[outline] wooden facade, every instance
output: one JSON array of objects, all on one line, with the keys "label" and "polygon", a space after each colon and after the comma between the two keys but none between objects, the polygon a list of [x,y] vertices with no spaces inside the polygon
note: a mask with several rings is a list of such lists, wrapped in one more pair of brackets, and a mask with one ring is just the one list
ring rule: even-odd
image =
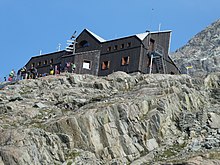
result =
[{"label": "wooden facade", "polygon": [[37,68],[39,74],[49,73],[49,67],[53,66],[64,66],[67,62],[71,62],[76,64],[76,68],[74,72],[80,74],[90,74],[100,76],[105,76],[114,72],[119,71],[123,71],[129,73],[136,72],[147,73],[178,74],[180,73],[178,69],[169,56],[168,56],[170,44],[171,31],[147,32],[130,36],[107,41],[98,36],[87,29],[84,29],[79,35],[76,39],[75,52],[71,53],[67,51],[61,51],[43,55],[34,57],[33,56],[30,60],[26,65],[27,69],[30,69],[32,65]]}]

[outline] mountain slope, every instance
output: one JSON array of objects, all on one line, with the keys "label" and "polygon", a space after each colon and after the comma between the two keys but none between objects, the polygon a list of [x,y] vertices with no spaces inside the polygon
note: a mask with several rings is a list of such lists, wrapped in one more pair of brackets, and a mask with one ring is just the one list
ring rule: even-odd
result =
[{"label": "mountain slope", "polygon": [[186,73],[186,67],[192,66],[192,68],[188,69],[189,73],[192,75],[199,75],[208,73],[213,72],[220,71],[220,19],[215,22],[196,35],[184,46],[171,55],[171,57],[183,73]]},{"label": "mountain slope", "polygon": [[217,155],[220,153],[216,151],[220,146],[220,110],[219,112],[220,100],[219,96],[220,90],[220,74],[214,74],[210,75],[204,80],[198,78],[194,79],[186,75],[151,75],[137,74],[129,75],[123,72],[117,72],[105,77],[97,77],[89,75],[66,74],[58,76],[51,76],[40,78],[36,80],[22,80],[15,84],[9,85],[0,91],[0,164],[6,165],[59,164],[88,164],[138,164],[154,162],[158,161],[162,163],[172,161],[187,161],[191,157],[195,156],[194,152],[204,154],[212,151]]}]

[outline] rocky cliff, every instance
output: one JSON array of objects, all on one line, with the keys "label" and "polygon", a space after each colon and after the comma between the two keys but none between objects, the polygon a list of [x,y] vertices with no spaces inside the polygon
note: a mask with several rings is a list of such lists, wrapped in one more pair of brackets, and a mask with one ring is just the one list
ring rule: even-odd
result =
[{"label": "rocky cliff", "polygon": [[196,35],[190,40],[188,42],[186,45],[176,51],[175,53],[171,54],[171,56],[174,61],[183,73],[187,73],[187,67],[191,67],[188,70],[189,74],[194,75],[206,75],[207,73],[220,71],[220,19],[215,22]]},{"label": "rocky cliff", "polygon": [[210,74],[205,79],[193,78],[186,75],[145,75],[137,73],[132,75],[129,75],[123,72],[117,72],[105,77],[97,77],[89,75],[65,74],[58,76],[50,76],[33,80],[23,80],[7,86],[0,90],[0,165],[13,165],[17,164],[22,165],[61,164],[65,165],[76,164],[156,164],[172,163],[176,162],[181,163],[203,162],[220,163],[218,149],[220,146],[220,112],[219,108],[220,100],[220,73]]}]

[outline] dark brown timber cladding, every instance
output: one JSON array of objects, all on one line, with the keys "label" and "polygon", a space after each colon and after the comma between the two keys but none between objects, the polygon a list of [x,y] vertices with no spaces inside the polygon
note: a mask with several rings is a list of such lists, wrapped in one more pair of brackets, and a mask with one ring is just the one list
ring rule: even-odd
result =
[{"label": "dark brown timber cladding", "polygon": [[98,75],[99,67],[100,50],[93,50],[95,51],[90,51],[78,53],[77,52],[74,56],[74,63],[76,64],[76,68],[75,73],[81,74],[85,74]]},{"label": "dark brown timber cladding", "polygon": [[[168,59],[169,44],[170,40],[170,35],[171,31],[166,31],[168,32],[149,33],[147,37],[141,42],[141,53],[140,57],[139,70],[143,73],[149,73],[150,67],[150,54],[149,56],[150,48],[149,46],[150,40],[154,40],[155,42],[155,48],[157,44],[158,45],[162,46],[164,50],[163,58],[164,56],[164,62],[166,61],[165,59]],[[152,73],[156,73],[158,72],[156,68],[155,60],[153,60],[152,67]]]},{"label": "dark brown timber cladding", "polygon": [[[85,28],[79,35],[76,39],[75,53],[70,53],[63,51],[52,53],[35,57],[32,57],[26,66],[29,70],[33,64],[38,70],[39,74],[48,73],[51,63],[53,66],[61,64],[62,68],[67,62],[72,62],[76,64],[76,68],[74,72],[80,74],[90,74],[102,76],[105,76],[114,72],[119,71],[123,71],[129,73],[136,72],[149,73],[150,69],[150,64],[152,53],[159,52],[154,48],[158,45],[163,48],[163,55],[157,56],[160,60],[154,56],[152,66],[152,73],[157,73],[180,74],[178,69],[168,55],[170,44],[171,31],[152,32],[148,32],[117,39],[113,40],[106,41],[100,37]],[[164,63],[162,66],[161,59],[163,59]],[[72,71],[70,67],[68,71]]]},{"label": "dark brown timber cladding", "polygon": [[[124,38],[110,41],[103,43],[102,48],[102,50],[100,60],[99,75],[102,76],[107,75],[116,71],[124,71],[128,73],[134,72],[138,72],[138,67],[140,55],[141,48],[140,45],[140,41],[135,37],[126,37],[128,38]],[[109,68],[105,68],[105,69],[102,67],[103,63],[108,61],[109,63]]]},{"label": "dark brown timber cladding", "polygon": [[101,45],[99,41],[95,38],[85,29],[77,38],[76,41],[77,39],[76,49],[76,53],[88,51],[95,50],[100,50]]},{"label": "dark brown timber cladding", "polygon": [[171,32],[165,32],[167,33],[162,33],[162,35],[160,36],[157,34],[152,35],[154,39],[154,37],[155,37],[160,45],[164,48],[165,58],[164,60],[165,62],[167,74],[180,74],[180,72],[176,65],[174,63],[169,56],[170,43],[171,37]]},{"label": "dark brown timber cladding", "polygon": [[180,74],[180,71],[171,59],[169,56],[166,65],[167,63],[167,73],[170,74]]},{"label": "dark brown timber cladding", "polygon": [[26,65],[25,65],[27,69],[30,69],[32,65],[33,66],[37,68],[39,74],[49,73],[50,65],[59,65],[61,63],[61,59],[63,55],[69,54],[68,52],[64,51],[59,51],[57,52],[56,52],[48,54],[38,56],[34,57],[32,57]]},{"label": "dark brown timber cladding", "polygon": [[155,40],[157,44],[158,43],[161,47],[162,46],[164,50],[165,57],[167,60],[170,45],[170,41],[171,33],[169,30],[168,32],[164,32],[160,33],[161,32],[157,33],[152,33],[148,36],[151,38]]},{"label": "dark brown timber cladding", "polygon": [[141,48],[140,58],[139,67],[140,72],[145,73],[149,73],[150,59],[148,53],[148,49],[147,51],[146,46],[142,45]]}]

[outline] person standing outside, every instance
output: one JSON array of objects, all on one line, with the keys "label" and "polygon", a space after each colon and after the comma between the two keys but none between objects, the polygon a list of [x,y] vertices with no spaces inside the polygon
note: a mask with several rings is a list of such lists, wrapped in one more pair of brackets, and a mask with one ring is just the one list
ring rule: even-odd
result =
[{"label": "person standing outside", "polygon": [[76,68],[75,62],[74,64],[72,61],[71,66],[72,73],[74,73],[74,72]]},{"label": "person standing outside", "polygon": [[8,81],[14,81],[15,79],[15,72],[13,68],[9,75]]},{"label": "person standing outside", "polygon": [[55,65],[55,75],[59,74],[58,67],[59,66]]},{"label": "person standing outside", "polygon": [[50,75],[54,75],[54,70],[53,65],[50,65],[50,69],[49,73]]}]

